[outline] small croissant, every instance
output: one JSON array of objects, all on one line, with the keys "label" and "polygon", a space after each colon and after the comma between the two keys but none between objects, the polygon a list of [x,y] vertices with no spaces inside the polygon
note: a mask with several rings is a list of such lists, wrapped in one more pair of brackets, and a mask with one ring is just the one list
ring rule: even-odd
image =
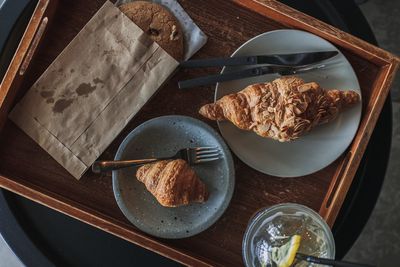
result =
[{"label": "small croissant", "polygon": [[229,120],[237,127],[244,130],[251,130],[263,137],[271,138],[283,142],[290,141],[296,139],[316,126],[320,124],[326,123],[336,118],[340,111],[346,108],[354,105],[360,101],[360,95],[354,91],[326,90],[320,87],[320,85],[314,82],[305,83],[301,78],[292,76],[275,79],[273,82],[255,84],[248,86],[238,93],[227,95],[223,97],[214,103],[205,105],[200,109],[199,113],[203,116],[212,120]]},{"label": "small croissant", "polygon": [[205,185],[185,161],[181,159],[176,160],[168,161],[166,160],[142,166],[137,170],[136,176],[139,181],[145,184],[147,189],[157,200],[160,204],[166,207],[174,207],[188,204],[192,202],[205,202],[209,196]]}]

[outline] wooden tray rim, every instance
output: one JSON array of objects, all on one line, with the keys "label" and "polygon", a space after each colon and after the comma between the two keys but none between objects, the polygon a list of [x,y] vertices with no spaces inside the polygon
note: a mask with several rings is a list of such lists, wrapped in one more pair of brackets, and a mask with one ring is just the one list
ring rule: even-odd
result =
[{"label": "wooden tray rim", "polygon": [[[341,47],[350,48],[353,53],[374,63],[380,67],[378,77],[375,82],[375,90],[378,94],[368,115],[362,119],[365,123],[361,125],[347,155],[338,170],[329,188],[327,196],[321,206],[320,213],[328,223],[332,226],[346,195],[361,159],[391,85],[400,62],[399,58],[386,51],[331,26],[274,0],[232,0],[238,5],[284,24],[290,27],[305,30],[315,34]],[[8,177],[0,175],[0,186],[6,189],[79,220],[164,256],[186,265],[205,266],[219,265],[219,264],[200,257],[192,252],[179,250],[165,245],[139,231],[125,229],[126,224],[116,221],[111,217],[107,216],[71,200],[25,181],[21,183]],[[331,210],[323,207],[328,204],[332,205]],[[341,194],[337,194],[340,190]]]}]

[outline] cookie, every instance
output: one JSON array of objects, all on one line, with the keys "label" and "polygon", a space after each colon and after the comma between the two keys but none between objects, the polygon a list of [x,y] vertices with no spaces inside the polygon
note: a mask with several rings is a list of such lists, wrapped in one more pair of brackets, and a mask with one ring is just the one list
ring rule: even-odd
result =
[{"label": "cookie", "polygon": [[184,53],[183,34],[180,24],[173,14],[172,14],[165,8],[161,5],[145,1],[136,1],[128,3],[119,6],[119,9],[140,28],[149,35],[152,40],[156,42],[168,53],[177,60],[182,61]]}]

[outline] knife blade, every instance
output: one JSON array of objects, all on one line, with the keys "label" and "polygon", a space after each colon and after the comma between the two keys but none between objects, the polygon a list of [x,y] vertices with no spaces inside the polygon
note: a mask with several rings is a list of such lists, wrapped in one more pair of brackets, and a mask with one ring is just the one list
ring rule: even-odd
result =
[{"label": "knife blade", "polygon": [[326,66],[323,64],[318,65],[307,66],[301,67],[279,66],[263,66],[225,73],[213,75],[210,75],[178,82],[178,86],[180,89],[184,89],[199,86],[210,85],[215,83],[241,79],[251,77],[259,76],[268,74],[277,73],[281,75],[292,75],[313,70],[323,68]]},{"label": "knife blade", "polygon": [[184,68],[210,67],[229,66],[247,65],[268,64],[274,65],[297,66],[302,66],[311,64],[325,60],[333,57],[337,55],[339,51],[323,51],[319,52],[310,52],[304,53],[284,54],[263,55],[253,56],[244,56],[225,58],[214,58],[206,59],[190,60],[182,62],[180,66]]}]

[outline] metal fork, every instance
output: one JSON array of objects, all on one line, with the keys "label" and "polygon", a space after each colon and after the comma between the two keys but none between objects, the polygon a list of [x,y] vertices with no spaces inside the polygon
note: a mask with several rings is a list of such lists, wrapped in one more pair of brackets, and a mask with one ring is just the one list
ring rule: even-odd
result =
[{"label": "metal fork", "polygon": [[189,165],[193,165],[213,161],[220,159],[220,150],[216,147],[197,147],[195,148],[185,148],[180,150],[174,155],[169,157],[153,158],[133,160],[104,161],[98,161],[94,162],[92,166],[92,170],[94,173],[98,173],[110,171],[128,167],[132,167],[163,160],[176,159],[182,159],[188,162]]}]

